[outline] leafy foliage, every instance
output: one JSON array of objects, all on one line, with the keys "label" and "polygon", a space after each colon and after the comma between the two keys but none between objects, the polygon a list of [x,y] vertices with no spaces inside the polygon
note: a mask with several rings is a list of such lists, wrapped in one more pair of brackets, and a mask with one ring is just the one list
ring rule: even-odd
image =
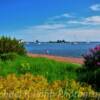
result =
[{"label": "leafy foliage", "polygon": [[1,54],[0,57],[3,61],[10,60],[11,60],[15,59],[17,55],[14,53],[3,53],[5,54]]},{"label": "leafy foliage", "polygon": [[85,67],[89,69],[90,70],[94,69],[92,70],[100,68],[100,45],[96,46],[95,48],[91,49],[90,49],[89,53],[83,56],[85,60],[84,65],[85,63]]},{"label": "leafy foliage", "polygon": [[90,49],[90,50],[88,54],[84,56],[85,62],[84,61],[85,70],[83,71],[85,71],[82,75],[80,79],[83,80],[88,83],[95,87],[95,88],[100,89],[100,45],[98,46],[94,47],[96,48]]},{"label": "leafy foliage", "polygon": [[21,41],[14,38],[12,40],[11,38],[2,36],[0,39],[0,58],[4,60],[9,59],[15,58],[13,56],[15,55],[10,53],[16,53],[20,55],[24,55],[26,52],[24,46],[24,45]]},{"label": "leafy foliage", "polygon": [[91,84],[95,90],[96,89],[98,91],[100,91],[100,69],[97,69],[93,71],[94,70],[89,70],[85,69],[84,71],[81,71],[78,79],[80,80],[78,81],[85,82],[88,84]]}]

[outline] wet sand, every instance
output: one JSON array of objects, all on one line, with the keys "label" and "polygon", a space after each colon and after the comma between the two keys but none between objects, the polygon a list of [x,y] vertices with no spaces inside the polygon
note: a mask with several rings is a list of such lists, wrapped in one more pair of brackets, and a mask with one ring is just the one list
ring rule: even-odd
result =
[{"label": "wet sand", "polygon": [[42,54],[34,54],[28,53],[27,55],[31,57],[44,57],[58,61],[63,62],[75,63],[79,64],[83,64],[84,61],[83,58],[79,58],[71,57],[65,57],[55,56]]}]

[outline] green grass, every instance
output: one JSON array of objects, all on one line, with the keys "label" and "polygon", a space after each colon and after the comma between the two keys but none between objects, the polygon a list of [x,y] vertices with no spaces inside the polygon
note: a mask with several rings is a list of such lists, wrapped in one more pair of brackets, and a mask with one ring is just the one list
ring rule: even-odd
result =
[{"label": "green grass", "polygon": [[45,58],[33,58],[26,56],[17,56],[17,58],[16,59],[12,61],[8,61],[4,62],[5,61],[0,61],[0,75],[5,77],[6,76],[9,74],[15,73],[15,74],[19,76],[19,75],[27,73],[32,73],[34,75],[41,75],[48,79],[49,83],[50,82],[54,80],[58,80],[71,79],[75,79],[75,81],[78,77],[78,74],[76,70],[80,68],[81,66],[80,64],[76,64],[66,63],[59,62]]}]

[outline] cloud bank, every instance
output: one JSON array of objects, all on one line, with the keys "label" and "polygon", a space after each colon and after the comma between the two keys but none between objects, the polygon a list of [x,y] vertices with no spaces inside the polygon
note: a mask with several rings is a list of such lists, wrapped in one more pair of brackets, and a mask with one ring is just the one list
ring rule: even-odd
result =
[{"label": "cloud bank", "polygon": [[[50,40],[54,41],[59,39],[61,40],[63,39],[67,41],[100,41],[100,16],[91,16],[80,18],[81,17],[76,17],[70,14],[66,13],[56,16],[54,16],[50,18],[48,18],[48,20],[42,24],[33,26],[30,26],[25,29],[20,30],[15,33],[18,33],[16,37],[21,38],[27,41],[32,41],[36,40],[43,41],[50,41]],[[98,9],[99,11],[99,8]]]}]

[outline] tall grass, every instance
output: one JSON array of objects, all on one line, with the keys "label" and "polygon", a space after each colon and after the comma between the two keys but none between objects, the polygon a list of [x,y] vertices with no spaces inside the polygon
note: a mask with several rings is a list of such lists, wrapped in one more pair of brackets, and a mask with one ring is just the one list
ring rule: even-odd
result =
[{"label": "tall grass", "polygon": [[80,66],[79,64],[75,64],[65,63],[59,62],[45,58],[33,58],[26,56],[17,56],[17,57],[14,61],[8,60],[10,61],[0,61],[0,75],[3,76],[7,76],[9,74],[15,73],[15,74],[19,76],[19,75],[28,73],[32,73],[34,75],[41,75],[48,79],[50,81],[57,80],[72,79],[77,79],[77,74],[76,70],[81,67]]}]

